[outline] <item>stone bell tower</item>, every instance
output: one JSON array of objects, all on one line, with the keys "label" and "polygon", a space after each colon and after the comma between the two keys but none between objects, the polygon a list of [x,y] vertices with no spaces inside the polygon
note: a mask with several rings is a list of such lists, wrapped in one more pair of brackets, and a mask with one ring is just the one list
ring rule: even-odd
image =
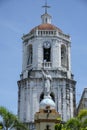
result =
[{"label": "stone bell tower", "polygon": [[50,95],[52,99],[55,103],[56,105],[56,109],[61,115],[62,120],[65,121],[69,119],[75,115],[76,102],[75,91],[75,87],[76,81],[75,83],[74,77],[71,71],[71,43],[70,36],[66,34],[63,33],[63,31],[51,23],[51,21],[52,17],[48,14],[47,9],[50,6],[45,5],[45,12],[42,16],[41,14],[42,23],[39,25],[35,27],[29,32],[22,37],[23,43],[23,54],[22,73],[21,71],[20,79],[18,82],[18,115],[21,121],[25,123],[30,125],[31,129],[33,127],[34,119],[34,114],[39,111],[39,103],[43,100],[44,96],[44,81],[43,77],[42,70],[46,71],[47,70],[51,76],[52,77],[51,84],[52,91],[51,91]]}]

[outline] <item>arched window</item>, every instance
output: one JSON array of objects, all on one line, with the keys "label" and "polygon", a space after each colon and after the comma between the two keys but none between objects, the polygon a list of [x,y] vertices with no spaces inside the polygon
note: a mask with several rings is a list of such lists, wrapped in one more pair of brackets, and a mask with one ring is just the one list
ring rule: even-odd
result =
[{"label": "arched window", "polygon": [[27,59],[27,65],[32,64],[32,57],[33,53],[32,50],[32,45],[29,45],[27,49],[28,54],[27,52],[28,58],[27,57],[28,61]]},{"label": "arched window", "polygon": [[65,45],[62,45],[61,48],[61,66],[66,67],[67,65],[67,60],[66,49]]},{"label": "arched window", "polygon": [[40,103],[44,98],[44,92],[42,92],[40,96]]},{"label": "arched window", "polygon": [[[53,101],[55,102],[55,96],[53,92],[51,92],[50,95]],[[44,92],[42,92],[40,96],[40,101],[39,99],[40,103],[44,98]]]},{"label": "arched window", "polygon": [[44,48],[44,62],[50,62],[51,61],[50,54],[50,48]]},{"label": "arched window", "polygon": [[53,92],[51,92],[50,96],[51,96],[53,101],[55,102],[55,96]]},{"label": "arched window", "polygon": [[46,62],[51,62],[51,46],[49,41],[45,41],[44,43],[43,54],[43,61]]}]

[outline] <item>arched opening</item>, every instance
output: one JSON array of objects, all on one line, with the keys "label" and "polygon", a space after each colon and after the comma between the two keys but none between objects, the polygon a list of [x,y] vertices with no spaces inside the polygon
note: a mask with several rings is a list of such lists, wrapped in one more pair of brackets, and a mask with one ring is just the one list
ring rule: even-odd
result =
[{"label": "arched opening", "polygon": [[33,64],[32,63],[32,58],[33,52],[32,45],[29,45],[27,49],[27,65]]},{"label": "arched opening", "polygon": [[[46,62],[51,62],[51,45],[49,41],[45,41],[43,44],[43,61]],[[47,33],[47,32],[46,31],[46,33]]]},{"label": "arched opening", "polygon": [[53,92],[52,91],[50,95],[52,99],[55,103],[55,96]]},{"label": "arched opening", "polygon": [[40,101],[39,99],[40,103],[44,98],[44,92],[42,92],[40,96]]},{"label": "arched opening", "polygon": [[67,60],[66,49],[65,45],[62,45],[61,48],[61,66],[63,67],[67,67]]},{"label": "arched opening", "polygon": [[[55,95],[52,91],[50,94],[50,95],[53,101],[55,102]],[[42,92],[40,96],[40,101],[39,99],[40,103],[44,98],[44,92]]]},{"label": "arched opening", "polygon": [[50,62],[51,61],[50,54],[50,50],[52,49],[48,48],[44,48],[44,62]]}]

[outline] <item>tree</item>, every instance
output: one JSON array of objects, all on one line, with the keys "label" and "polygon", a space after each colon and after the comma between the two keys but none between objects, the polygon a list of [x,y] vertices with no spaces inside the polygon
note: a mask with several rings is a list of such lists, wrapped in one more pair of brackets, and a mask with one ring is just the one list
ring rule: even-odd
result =
[{"label": "tree", "polygon": [[80,123],[78,119],[76,118],[71,118],[71,119],[67,121],[66,126],[67,129],[70,130],[79,130],[80,128]]},{"label": "tree", "polygon": [[72,118],[65,123],[62,123],[61,121],[57,124],[55,126],[55,130],[87,130],[87,109],[84,109],[80,111],[77,117]]},{"label": "tree", "polygon": [[63,121],[61,121],[61,117],[58,117],[57,119],[58,123],[56,123],[54,129],[57,130],[66,130],[66,123]]},{"label": "tree", "polygon": [[60,123],[55,125],[55,130],[61,130],[62,129],[62,125]]},{"label": "tree", "polygon": [[3,128],[3,125],[1,121],[0,123],[0,130],[4,129]]},{"label": "tree", "polygon": [[16,116],[4,107],[0,107],[0,116],[2,119],[2,121],[0,123],[1,130],[3,128],[5,130],[9,130],[7,129],[12,130],[10,129],[15,128],[20,130],[24,129],[22,130],[27,130],[26,126],[18,120],[17,116]]},{"label": "tree", "polygon": [[81,130],[87,130],[87,109],[84,109],[80,111],[78,115],[78,119],[80,122],[81,126]]},{"label": "tree", "polygon": [[66,129],[69,130],[87,130],[87,109],[84,109],[80,111],[77,117],[73,118],[72,118],[66,122]]}]

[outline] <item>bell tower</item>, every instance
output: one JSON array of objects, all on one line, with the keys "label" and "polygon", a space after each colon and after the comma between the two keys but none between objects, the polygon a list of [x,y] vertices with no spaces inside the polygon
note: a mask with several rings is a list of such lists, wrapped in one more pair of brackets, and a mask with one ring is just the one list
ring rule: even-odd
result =
[{"label": "bell tower", "polygon": [[63,121],[66,121],[75,115],[76,102],[75,91],[75,86],[76,82],[73,75],[71,71],[71,40],[69,35],[63,33],[63,31],[59,28],[51,23],[51,21],[52,17],[48,14],[47,9],[48,8],[49,8],[46,3],[45,6],[45,13],[41,16],[41,20],[42,20],[41,24],[37,26],[30,30],[27,34],[23,35],[22,39],[23,41],[22,45],[23,49],[22,53],[23,57],[22,64],[22,71],[20,75],[20,79],[18,82],[18,115],[21,121],[29,125],[30,129],[33,128],[34,120],[34,114],[39,111],[39,104],[44,97],[44,81],[43,77],[42,70],[47,71],[48,71],[52,78],[51,85],[51,90],[50,95],[52,99],[55,103],[56,105],[56,109],[60,114]]}]

